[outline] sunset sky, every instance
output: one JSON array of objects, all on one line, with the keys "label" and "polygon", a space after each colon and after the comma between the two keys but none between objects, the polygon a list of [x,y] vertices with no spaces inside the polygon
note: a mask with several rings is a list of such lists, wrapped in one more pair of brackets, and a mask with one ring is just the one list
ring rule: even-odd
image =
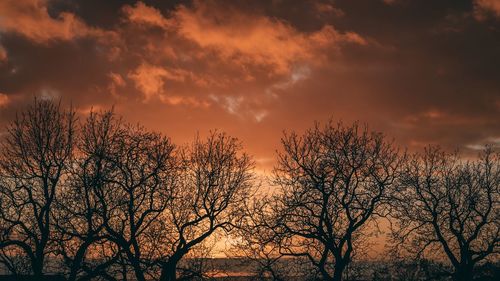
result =
[{"label": "sunset sky", "polygon": [[59,99],[65,104],[71,103],[81,113],[113,107],[127,120],[164,133],[180,144],[191,140],[198,130],[202,135],[212,129],[220,129],[240,138],[261,169],[269,170],[283,130],[302,130],[312,125],[315,120],[324,121],[328,119],[367,122],[372,129],[384,132],[402,146],[415,150],[427,144],[436,144],[470,153],[486,142],[500,147],[500,0],[389,0],[215,1],[21,0],[0,0],[0,124],[2,133],[17,111],[37,97]]}]

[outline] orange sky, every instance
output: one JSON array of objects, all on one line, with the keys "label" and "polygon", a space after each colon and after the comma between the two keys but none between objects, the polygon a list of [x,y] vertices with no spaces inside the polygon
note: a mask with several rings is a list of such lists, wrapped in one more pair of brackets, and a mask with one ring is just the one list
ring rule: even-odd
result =
[{"label": "orange sky", "polygon": [[341,119],[347,121],[360,120],[396,139],[400,145],[415,149],[430,143],[471,152],[484,143],[500,144],[500,0],[446,0],[442,1],[394,0],[214,1],[198,1],[2,0],[0,4],[0,124],[3,128],[14,114],[34,97],[60,99],[67,104],[71,103],[82,113],[112,106],[130,122],[139,122],[152,129],[162,131],[179,143],[190,141],[198,130],[202,134],[211,129],[220,129],[240,138],[261,169],[269,170],[283,130],[301,130],[312,125],[314,120]]}]

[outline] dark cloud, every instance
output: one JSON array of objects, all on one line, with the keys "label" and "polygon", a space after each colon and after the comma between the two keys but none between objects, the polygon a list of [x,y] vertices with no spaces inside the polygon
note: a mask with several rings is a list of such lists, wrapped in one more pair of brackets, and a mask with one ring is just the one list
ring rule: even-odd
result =
[{"label": "dark cloud", "polygon": [[325,120],[331,117],[348,121],[360,120],[396,138],[398,142],[413,149],[429,143],[470,150],[485,142],[500,143],[500,26],[499,7],[490,0],[456,0],[434,1],[409,0],[377,1],[370,0],[238,1],[123,1],[11,0],[0,3],[0,123],[5,124],[16,110],[35,96],[47,98],[62,98],[63,102],[71,102],[83,113],[92,108],[105,108],[114,105],[117,111],[133,122],[139,121],[154,129],[163,131],[179,141],[186,141],[198,130],[220,128],[242,138],[250,152],[255,154],[263,167],[271,166],[274,149],[278,146],[282,128],[305,129],[315,120]]}]

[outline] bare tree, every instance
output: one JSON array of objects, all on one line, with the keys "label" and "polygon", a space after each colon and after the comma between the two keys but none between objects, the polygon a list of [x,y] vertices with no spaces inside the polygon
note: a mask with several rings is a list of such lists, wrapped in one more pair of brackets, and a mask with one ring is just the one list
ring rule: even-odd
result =
[{"label": "bare tree", "polygon": [[274,232],[271,242],[278,246],[278,250],[281,255],[308,259],[324,280],[342,280],[345,269],[351,261],[358,241],[365,235],[364,229],[369,221],[373,221],[378,216],[386,216],[386,209],[383,201],[389,187],[394,183],[400,159],[392,144],[385,141],[382,134],[368,131],[367,128],[360,128],[357,123],[347,127],[340,123],[335,125],[330,122],[323,127],[318,124],[300,137],[295,133],[287,134],[282,138],[283,152],[278,154],[278,163],[274,171],[276,184],[281,188],[267,203],[267,218],[256,223],[253,227],[266,227]]},{"label": "bare tree", "polygon": [[[91,116],[84,129],[83,136],[83,164],[90,176],[79,180],[81,186],[92,191],[92,200],[91,205],[87,205],[85,210],[97,215],[97,231],[102,232],[93,238],[101,236],[109,242],[115,245],[118,249],[116,253],[124,269],[130,268],[136,280],[143,281],[155,276],[154,269],[158,260],[161,256],[158,237],[158,231],[164,223],[160,219],[172,197],[172,193],[178,177],[178,162],[174,150],[174,146],[169,139],[158,133],[150,132],[139,126],[132,126],[113,119],[111,112],[100,116]],[[87,221],[85,225],[94,227],[93,222]],[[85,229],[84,233],[88,235],[89,231]]]},{"label": "bare tree", "polygon": [[2,179],[0,190],[0,262],[7,266],[14,274],[19,273],[13,259],[20,259],[22,255],[29,260],[30,272],[40,278],[45,272],[46,258],[53,250],[51,241],[53,234],[51,215],[58,190],[70,167],[73,152],[75,128],[75,113],[71,110],[62,110],[60,105],[47,100],[36,100],[29,108],[16,117],[15,121],[8,127],[8,136],[3,140],[0,162],[0,172]]},{"label": "bare tree", "polygon": [[472,280],[476,265],[489,257],[494,256],[498,257],[500,242],[500,199],[499,195],[500,175],[500,155],[488,148],[479,155],[479,159],[475,161],[466,161],[460,158],[458,154],[450,154],[434,147],[429,147],[421,154],[416,154],[406,161],[401,176],[399,187],[394,194],[392,202],[393,208],[392,216],[397,219],[394,228],[394,235],[395,249],[420,256],[425,255],[434,255],[447,258],[453,267],[452,276],[454,280]]},{"label": "bare tree", "polygon": [[[228,231],[238,223],[243,213],[237,208],[248,198],[252,180],[251,169],[253,164],[248,156],[240,152],[241,146],[237,140],[221,133],[213,133],[205,142],[197,138],[192,146],[176,153],[173,145],[168,138],[140,127],[122,123],[112,112],[91,113],[76,138],[74,112],[62,112],[59,106],[47,101],[35,101],[34,105],[17,119],[9,129],[9,135],[5,142],[1,161],[0,260],[12,273],[20,273],[29,259],[34,275],[42,276],[44,272],[44,261],[47,255],[64,262],[68,280],[89,280],[97,277],[108,280],[127,279],[132,274],[137,281],[160,277],[164,280],[175,280],[177,271],[182,272],[179,261],[202,246],[218,230]],[[183,272],[194,272],[186,267]],[[75,138],[78,147],[74,153]],[[19,259],[25,255],[28,259]]]},{"label": "bare tree", "polygon": [[253,164],[249,157],[240,151],[241,146],[238,140],[221,133],[214,132],[205,141],[197,137],[191,146],[183,151],[183,171],[180,183],[174,190],[163,218],[165,235],[163,240],[164,244],[165,258],[161,265],[161,281],[167,281],[176,280],[179,262],[186,254],[213,234],[218,230],[229,231],[239,223],[242,213],[241,207],[248,198],[252,185],[252,176],[251,171]]},{"label": "bare tree", "polygon": [[109,240],[109,236],[104,230],[104,220],[105,216],[103,212],[106,208],[107,201],[100,199],[114,196],[109,193],[115,192],[108,187],[109,179],[114,177],[116,173],[116,164],[110,160],[110,155],[114,155],[126,134],[126,132],[111,110],[107,112],[99,113],[91,112],[86,122],[81,128],[77,141],[77,148],[75,160],[68,177],[60,190],[56,202],[56,208],[54,214],[54,224],[57,231],[57,253],[68,267],[67,280],[89,280],[101,275],[109,275],[107,279],[112,279],[107,271],[111,266],[115,266],[120,256],[119,247]]}]

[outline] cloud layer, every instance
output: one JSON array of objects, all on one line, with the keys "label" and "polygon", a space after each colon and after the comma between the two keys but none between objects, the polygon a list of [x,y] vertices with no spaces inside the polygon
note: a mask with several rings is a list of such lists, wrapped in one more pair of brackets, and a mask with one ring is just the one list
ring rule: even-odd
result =
[{"label": "cloud layer", "polygon": [[[430,143],[470,151],[487,142],[493,143],[500,138],[500,17],[500,7],[496,0],[426,1],[410,0],[380,1],[318,0],[296,1],[232,1],[228,0],[190,1],[7,0],[0,2],[0,123],[5,124],[17,110],[36,96],[61,99],[74,104],[83,114],[91,109],[115,106],[117,111],[133,122],[139,121],[154,129],[163,131],[179,141],[187,141],[198,130],[205,132],[210,128],[219,128],[240,137],[257,159],[272,159],[283,129],[304,129],[315,120],[338,119],[367,122],[375,129],[384,131],[404,146],[415,149]],[[262,165],[268,167],[273,161],[262,160]]]}]

